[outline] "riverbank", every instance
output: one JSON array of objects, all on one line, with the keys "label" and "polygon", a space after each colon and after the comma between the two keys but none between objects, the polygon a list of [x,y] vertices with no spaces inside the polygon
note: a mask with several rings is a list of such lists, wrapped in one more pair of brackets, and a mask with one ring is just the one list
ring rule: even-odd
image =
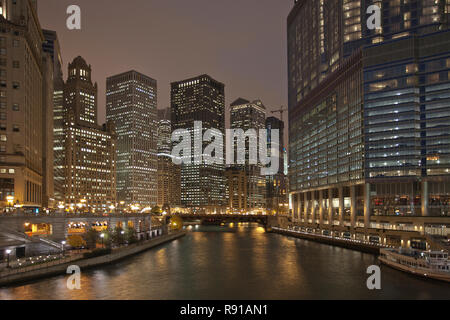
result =
[{"label": "riverbank", "polygon": [[304,232],[284,229],[276,227],[273,227],[271,232],[275,233],[289,236],[302,239],[321,243],[353,250],[359,251],[361,252],[379,255],[380,251],[384,247],[379,245],[367,243],[349,239],[341,239],[333,237],[315,234],[312,234]]},{"label": "riverbank", "polygon": [[66,274],[67,268],[71,265],[78,265],[82,271],[88,269],[116,262],[163,244],[180,238],[186,235],[186,232],[181,231],[142,242],[122,248],[114,249],[111,254],[97,257],[84,259],[82,255],[77,255],[73,257],[69,257],[63,260],[58,263],[54,262],[47,264],[38,265],[21,269],[12,270],[8,270],[0,273],[0,287],[15,285],[25,282],[58,275]]}]

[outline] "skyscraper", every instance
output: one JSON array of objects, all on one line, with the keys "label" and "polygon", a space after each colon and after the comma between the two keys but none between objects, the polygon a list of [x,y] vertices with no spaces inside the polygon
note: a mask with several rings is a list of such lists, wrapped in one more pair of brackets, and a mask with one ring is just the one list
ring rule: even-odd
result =
[{"label": "skyscraper", "polygon": [[[256,130],[257,135],[260,130],[265,130],[266,111],[265,107],[260,100],[252,101],[240,98],[231,104],[230,109],[230,119],[231,129],[242,129],[244,132],[251,129]],[[265,182],[266,177],[261,175],[261,170],[262,166],[259,164],[249,164],[249,150],[248,143],[247,143],[245,160],[247,161],[245,165],[235,165],[244,170],[247,177],[247,189],[246,187],[247,195],[246,194],[247,202],[247,210],[260,212],[265,211],[266,205],[266,180]]]},{"label": "skyscraper", "polygon": [[[288,18],[289,117],[290,162],[289,175],[294,220],[301,225],[333,232],[338,235],[387,244],[427,248],[431,245],[428,234],[447,234],[450,211],[450,177],[448,166],[450,162],[450,103],[450,60],[449,1],[344,1],[335,0],[319,1],[305,0],[296,2]],[[370,30],[367,25],[367,7],[376,4],[381,12],[381,27]]]},{"label": "skyscraper", "polygon": [[[65,138],[64,125],[65,119],[63,94],[64,86],[62,67],[63,64],[61,52],[57,35],[55,31],[47,30],[43,30],[43,32],[45,39],[43,46],[44,51],[51,55],[53,66],[53,111],[52,109],[53,126],[49,126],[49,128],[53,128],[53,143],[51,144],[53,148],[53,159],[52,163],[53,167],[53,180],[55,202],[63,202],[64,200],[65,162]],[[52,141],[49,137],[46,141]]]},{"label": "skyscraper", "polygon": [[130,205],[153,206],[157,204],[157,87],[156,80],[135,71],[130,71],[107,78],[106,106],[107,120],[115,123],[117,135],[117,192],[118,200]]},{"label": "skyscraper", "polygon": [[[271,150],[273,148],[279,149],[279,170],[275,175],[267,176],[266,179],[266,199],[268,211],[272,213],[284,214],[288,213],[288,189],[287,177],[285,173],[285,158],[286,154],[284,144],[284,122],[275,117],[270,117],[266,119],[266,125],[268,141],[267,140],[268,145],[267,150]],[[279,141],[271,141],[271,130],[279,130]]]},{"label": "skyscraper", "polygon": [[227,168],[225,172],[226,180],[227,186],[226,184],[227,205],[228,213],[235,213],[240,214],[248,212],[248,190],[247,173],[243,167],[232,166]]},{"label": "skyscraper", "polygon": [[[202,75],[197,77],[177,82],[171,83],[171,108],[172,130],[185,129],[191,132],[192,142],[194,135],[194,121],[202,121],[203,132],[209,129],[217,129],[224,133],[225,125],[225,108],[224,85],[207,75]],[[192,208],[209,208],[213,210],[220,208],[225,204],[225,179],[224,174],[225,166],[222,164],[205,164],[203,161],[202,164],[183,164],[181,168],[181,196],[182,204]],[[191,156],[194,154],[194,148],[192,144]],[[203,148],[208,144],[203,143]]]},{"label": "skyscraper", "polygon": [[171,153],[172,149],[172,145],[171,138],[172,132],[170,108],[158,109],[158,140],[157,144],[158,150],[158,205],[162,208],[170,207],[171,208],[176,207],[181,205],[181,179],[180,166],[175,164],[174,164]]},{"label": "skyscraper", "polygon": [[82,57],[78,56],[69,64],[67,80],[64,89],[64,106],[66,115],[65,124],[65,166],[66,170],[65,189],[65,203],[72,208],[82,211],[106,212],[110,211],[110,207],[116,205],[116,166],[115,162],[116,152],[116,138],[114,124],[110,121],[101,127],[97,123],[97,84],[93,84],[91,78],[91,68]]},{"label": "skyscraper", "polygon": [[1,1],[0,6],[0,141],[0,207],[6,207],[16,205],[27,207],[36,208],[47,205],[51,190],[46,187],[51,182],[48,175],[49,171],[46,161],[51,161],[51,154],[43,154],[52,148],[42,143],[51,130],[52,123],[48,123],[48,114],[52,107],[51,95],[53,91],[52,74],[52,65],[49,61],[49,56],[41,50],[44,37],[37,16],[35,2],[31,1]]}]

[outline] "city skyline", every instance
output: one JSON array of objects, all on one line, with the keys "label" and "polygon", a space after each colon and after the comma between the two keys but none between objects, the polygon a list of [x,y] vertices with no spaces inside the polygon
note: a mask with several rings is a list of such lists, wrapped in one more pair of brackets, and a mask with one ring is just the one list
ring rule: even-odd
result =
[{"label": "city skyline", "polygon": [[[286,41],[286,25],[284,20],[293,5],[291,0],[281,2],[248,0],[243,3],[224,3],[201,0],[194,6],[184,1],[178,2],[176,6],[164,1],[148,1],[135,0],[110,6],[106,1],[85,1],[81,0],[77,2],[82,11],[82,23],[81,30],[71,31],[66,28],[66,9],[72,2],[65,0],[38,2],[38,12],[42,28],[56,31],[60,40],[65,71],[68,62],[79,54],[97,68],[93,80],[99,85],[99,122],[105,122],[105,78],[134,69],[150,76],[158,81],[158,109],[170,107],[170,83],[179,79],[185,79],[206,73],[226,84],[226,106],[229,106],[238,96],[245,96],[251,99],[261,98],[269,110],[276,110],[282,105],[287,106],[287,78],[285,45]],[[108,32],[101,20],[96,15],[100,13],[121,22],[117,27],[108,23]],[[126,35],[134,27],[135,37],[148,38],[148,41],[137,43]],[[221,11],[222,19],[217,19],[211,12]],[[192,30],[186,29],[184,25],[191,25]],[[214,25],[213,30],[203,26]],[[200,6],[204,10],[192,10]]]},{"label": "city skyline", "polygon": [[[450,299],[450,261],[450,0],[286,0],[286,4],[272,0],[216,1],[80,0],[75,4],[66,0],[0,0],[0,299],[159,300],[149,313],[161,310],[169,319],[191,316],[214,318],[257,316],[285,319],[302,310],[296,300],[327,299]],[[291,300],[276,310],[270,300]],[[244,301],[233,305],[207,302],[214,300]],[[288,316],[280,315],[288,306],[296,310]],[[191,302],[174,303],[170,300],[187,299]]]}]

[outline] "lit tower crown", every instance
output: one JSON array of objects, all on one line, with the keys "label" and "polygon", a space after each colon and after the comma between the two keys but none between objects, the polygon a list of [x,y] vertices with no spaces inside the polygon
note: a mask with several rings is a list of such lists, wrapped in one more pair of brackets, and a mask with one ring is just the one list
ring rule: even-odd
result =
[{"label": "lit tower crown", "polygon": [[97,83],[93,84],[91,78],[91,68],[82,57],[78,56],[69,64],[68,71],[68,79],[66,84],[65,97],[66,105],[70,108],[74,115],[75,121],[90,126],[97,126]]}]

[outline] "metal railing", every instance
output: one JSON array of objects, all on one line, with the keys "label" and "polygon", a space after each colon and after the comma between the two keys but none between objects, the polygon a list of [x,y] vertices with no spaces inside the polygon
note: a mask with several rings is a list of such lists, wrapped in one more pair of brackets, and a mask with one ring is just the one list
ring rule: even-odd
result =
[{"label": "metal railing", "polygon": [[42,262],[31,265],[26,266],[22,266],[14,268],[6,268],[0,271],[0,278],[8,277],[13,275],[25,273],[37,270],[40,270],[59,265],[62,265],[82,258],[82,255],[72,255],[60,259],[56,259],[48,262]]}]

